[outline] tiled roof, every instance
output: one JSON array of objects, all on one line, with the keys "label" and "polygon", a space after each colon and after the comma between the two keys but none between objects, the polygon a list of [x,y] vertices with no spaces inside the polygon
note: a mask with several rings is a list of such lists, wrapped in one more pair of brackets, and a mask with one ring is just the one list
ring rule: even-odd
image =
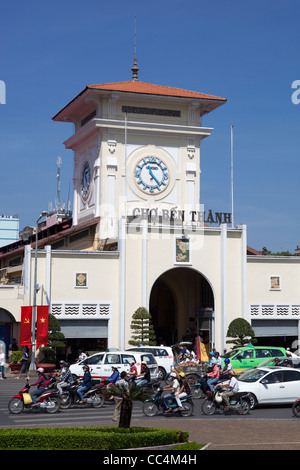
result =
[{"label": "tiled roof", "polygon": [[197,99],[216,100],[226,101],[226,99],[224,98],[206,94],[167,86],[157,85],[139,81],[126,81],[122,82],[117,82],[100,84],[90,85],[86,87],[90,89],[95,89],[111,91],[116,91],[154,95],[170,96],[174,97],[191,98]]}]

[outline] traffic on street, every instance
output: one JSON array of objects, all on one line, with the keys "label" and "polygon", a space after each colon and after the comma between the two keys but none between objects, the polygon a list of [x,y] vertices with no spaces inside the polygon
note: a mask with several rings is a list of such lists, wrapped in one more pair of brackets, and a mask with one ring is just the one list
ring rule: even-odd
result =
[{"label": "traffic on street", "polygon": [[[114,401],[105,401],[104,405],[100,408],[94,408],[86,404],[78,404],[66,409],[60,409],[54,413],[48,414],[45,409],[37,408],[33,408],[25,409],[22,413],[16,414],[11,413],[8,408],[8,404],[12,397],[22,389],[26,380],[17,380],[13,377],[8,377],[7,379],[0,382],[0,427],[14,427],[18,428],[27,427],[43,427],[47,426],[51,427],[62,426],[101,426],[113,424],[114,405]],[[193,413],[189,418],[195,421],[195,426],[197,421],[201,427],[201,421],[215,419],[223,421],[229,418],[237,420],[260,420],[264,419],[283,420],[297,420],[292,411],[292,405],[288,404],[272,405],[263,405],[250,410],[247,414],[243,415],[233,412],[224,413],[222,412],[217,412],[212,415],[207,415],[202,412],[202,406],[205,398],[193,399],[194,408]],[[143,411],[143,403],[135,401],[133,405],[132,422],[140,426],[147,425],[148,418]],[[161,410],[155,417],[159,426],[163,426],[168,420],[177,421],[180,427],[186,418],[177,413],[167,414]]]}]

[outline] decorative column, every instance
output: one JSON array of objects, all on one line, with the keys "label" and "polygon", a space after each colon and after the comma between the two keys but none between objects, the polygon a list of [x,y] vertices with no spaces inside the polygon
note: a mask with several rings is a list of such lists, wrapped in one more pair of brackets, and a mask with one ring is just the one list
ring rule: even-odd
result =
[{"label": "decorative column", "polygon": [[227,224],[222,223],[221,226],[221,320],[220,324],[221,324],[221,351],[222,355],[226,345],[227,321]]}]

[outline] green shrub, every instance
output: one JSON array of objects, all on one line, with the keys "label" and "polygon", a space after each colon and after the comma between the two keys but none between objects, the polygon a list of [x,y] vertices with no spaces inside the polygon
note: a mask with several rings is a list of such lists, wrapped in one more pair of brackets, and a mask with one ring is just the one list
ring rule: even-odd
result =
[{"label": "green shrub", "polygon": [[66,450],[78,450],[82,449],[101,450],[113,450],[130,448],[149,447],[156,445],[166,445],[181,442],[187,442],[188,438],[188,433],[177,430],[135,427],[129,428],[117,428],[113,427],[93,428],[81,428],[43,428],[21,429],[0,429],[0,449],[15,449]]}]

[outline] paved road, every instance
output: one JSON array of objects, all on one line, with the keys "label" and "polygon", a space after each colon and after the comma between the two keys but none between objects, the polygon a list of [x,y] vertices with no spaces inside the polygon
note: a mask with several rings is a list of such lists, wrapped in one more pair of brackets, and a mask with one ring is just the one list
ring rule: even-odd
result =
[{"label": "paved road", "polygon": [[[188,431],[191,439],[201,443],[210,444],[207,450],[224,449],[300,449],[300,420],[294,417],[291,410],[291,406],[275,407],[266,407],[253,410],[246,416],[220,414],[212,416],[206,416],[202,414],[201,409],[202,400],[194,400],[195,408],[194,415],[189,418],[181,418],[176,415],[165,416],[161,415],[154,418],[145,417],[142,411],[142,404],[138,402],[134,403],[131,426],[163,427]],[[112,420],[114,405],[107,403],[100,409],[95,409],[87,405],[60,411],[54,414],[50,414],[43,410],[37,410],[29,409],[18,415],[9,414],[7,404],[11,397],[22,388],[24,381],[9,378],[0,382],[0,428],[11,427],[19,428],[23,427],[90,426],[115,426]]]}]

